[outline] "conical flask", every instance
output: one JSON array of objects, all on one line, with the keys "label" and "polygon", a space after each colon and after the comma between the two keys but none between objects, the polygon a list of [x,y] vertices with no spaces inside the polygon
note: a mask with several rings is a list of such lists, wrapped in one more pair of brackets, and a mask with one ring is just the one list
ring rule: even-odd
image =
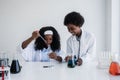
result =
[{"label": "conical flask", "polygon": [[109,69],[109,73],[113,75],[120,75],[120,71],[119,60],[119,55],[117,53],[113,55],[112,61]]},{"label": "conical flask", "polygon": [[12,61],[10,69],[10,72],[14,74],[19,73],[21,71],[21,67],[17,58],[17,57],[16,53]]},{"label": "conical flask", "polygon": [[72,57],[68,60],[68,62],[67,66],[70,68],[74,68],[75,66],[74,56],[70,56]]}]

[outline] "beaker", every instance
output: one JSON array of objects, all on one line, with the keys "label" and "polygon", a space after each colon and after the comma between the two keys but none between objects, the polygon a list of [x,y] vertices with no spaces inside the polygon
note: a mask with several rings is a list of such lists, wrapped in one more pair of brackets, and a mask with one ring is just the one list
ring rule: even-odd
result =
[{"label": "beaker", "polygon": [[8,67],[9,61],[9,57],[8,59],[7,53],[3,52],[1,52],[0,55],[0,68],[1,66]]},{"label": "beaker", "polygon": [[119,61],[119,57],[118,53],[114,53],[116,54],[113,54],[113,56],[111,64],[109,69],[109,73],[113,75],[120,75],[120,70]]},{"label": "beaker", "polygon": [[111,62],[112,52],[108,51],[101,51],[103,52],[99,52],[97,55],[98,61],[98,68],[103,69],[109,68]]}]

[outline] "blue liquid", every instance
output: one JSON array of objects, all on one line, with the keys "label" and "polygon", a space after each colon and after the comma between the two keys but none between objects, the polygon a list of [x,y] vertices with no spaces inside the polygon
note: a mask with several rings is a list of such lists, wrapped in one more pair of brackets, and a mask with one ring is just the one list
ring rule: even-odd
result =
[{"label": "blue liquid", "polygon": [[75,66],[74,62],[71,58],[68,62],[68,65],[66,65],[70,68],[74,68]]}]

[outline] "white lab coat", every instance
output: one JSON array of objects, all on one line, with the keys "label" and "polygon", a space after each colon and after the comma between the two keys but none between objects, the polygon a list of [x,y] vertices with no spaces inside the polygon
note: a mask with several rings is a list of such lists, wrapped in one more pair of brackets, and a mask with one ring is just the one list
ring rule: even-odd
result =
[{"label": "white lab coat", "polygon": [[[37,52],[34,48],[34,41],[32,42],[24,49],[22,49],[21,45],[19,51],[19,52],[23,57],[25,60],[26,61],[33,61],[33,62],[37,61],[44,62],[55,61],[57,60],[51,59],[50,59],[48,55],[50,55],[48,54],[52,52],[52,51],[50,47],[50,45],[46,50],[45,48],[42,50],[37,50]],[[56,54],[60,56],[62,55],[60,54],[64,53],[60,50],[61,51],[55,51]]]},{"label": "white lab coat", "polygon": [[[80,51],[80,53],[79,57],[81,57],[83,61],[83,63],[88,62],[95,59],[96,53],[96,40],[95,36],[91,33],[89,33],[85,31],[82,29],[82,34],[80,40],[80,44],[79,44],[79,40],[78,42],[75,35],[74,37],[72,34],[72,36],[68,38],[67,43],[67,53],[69,56],[72,55],[76,55],[77,58],[78,55],[78,50],[81,50]],[[79,45],[80,45],[80,49],[77,48],[79,48]]]}]

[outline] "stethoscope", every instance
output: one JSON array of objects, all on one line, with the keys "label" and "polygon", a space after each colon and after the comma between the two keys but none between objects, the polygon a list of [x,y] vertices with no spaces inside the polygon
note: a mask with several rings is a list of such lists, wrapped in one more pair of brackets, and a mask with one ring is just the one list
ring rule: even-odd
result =
[{"label": "stethoscope", "polygon": [[76,35],[76,39],[79,43],[78,52],[77,58],[79,59],[80,55],[80,37],[77,37]]}]

